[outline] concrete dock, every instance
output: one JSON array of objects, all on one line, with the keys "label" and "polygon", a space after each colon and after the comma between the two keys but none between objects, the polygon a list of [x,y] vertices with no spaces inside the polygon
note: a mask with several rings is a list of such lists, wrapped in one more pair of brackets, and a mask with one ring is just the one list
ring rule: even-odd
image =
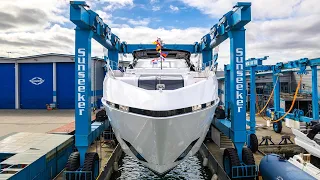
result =
[{"label": "concrete dock", "polygon": [[14,133],[21,132],[45,133],[52,130],[74,121],[74,110],[54,110],[50,111],[46,110],[0,110],[0,138],[3,136],[7,136]]}]

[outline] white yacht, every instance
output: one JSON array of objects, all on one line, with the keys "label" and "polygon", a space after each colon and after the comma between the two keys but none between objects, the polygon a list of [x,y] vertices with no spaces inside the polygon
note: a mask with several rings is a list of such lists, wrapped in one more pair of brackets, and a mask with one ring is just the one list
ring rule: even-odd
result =
[{"label": "white yacht", "polygon": [[155,49],[149,49],[147,50],[138,50],[133,53],[133,60],[125,72],[118,70],[112,70],[109,66],[109,71],[105,77],[102,102],[105,108],[115,134],[124,152],[140,161],[145,166],[158,174],[164,174],[179,164],[186,158],[195,154],[199,149],[207,133],[214,115],[215,110],[219,102],[218,93],[218,83],[214,72],[209,68],[201,70],[190,61],[191,54],[186,51],[163,49],[162,51],[168,53],[164,61],[155,59],[160,56]]}]

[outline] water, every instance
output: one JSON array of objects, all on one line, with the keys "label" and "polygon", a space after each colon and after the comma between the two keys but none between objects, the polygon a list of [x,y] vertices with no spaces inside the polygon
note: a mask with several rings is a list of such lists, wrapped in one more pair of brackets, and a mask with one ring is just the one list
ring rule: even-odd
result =
[{"label": "water", "polygon": [[207,180],[211,179],[212,174],[208,168],[202,166],[202,160],[201,155],[197,154],[194,156],[190,157],[184,161],[165,175],[164,177],[159,177],[150,170],[133,158],[127,155],[123,155],[119,162],[119,171],[113,174],[111,178],[113,180],[148,180],[152,179],[157,180]]}]

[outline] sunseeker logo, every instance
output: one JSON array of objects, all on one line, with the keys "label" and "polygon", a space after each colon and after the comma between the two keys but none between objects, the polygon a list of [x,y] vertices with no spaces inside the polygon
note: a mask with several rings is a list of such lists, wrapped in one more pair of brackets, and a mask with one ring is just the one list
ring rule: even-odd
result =
[{"label": "sunseeker logo", "polygon": [[39,77],[35,77],[31,79],[28,81],[35,85],[41,85],[45,80]]},{"label": "sunseeker logo", "polygon": [[77,69],[77,75],[78,79],[77,84],[77,101],[78,113],[81,117],[82,116],[85,109],[86,102],[85,101],[85,93],[86,89],[85,85],[86,81],[85,76],[85,68],[86,64],[85,55],[86,55],[85,50],[84,48],[79,48],[78,50]]},{"label": "sunseeker logo", "polygon": [[243,49],[241,48],[237,48],[236,51],[236,99],[237,111],[240,113],[244,105],[244,101],[243,92],[240,92],[244,90],[244,84],[243,86],[244,80],[244,69],[243,64],[244,60],[243,55]]}]

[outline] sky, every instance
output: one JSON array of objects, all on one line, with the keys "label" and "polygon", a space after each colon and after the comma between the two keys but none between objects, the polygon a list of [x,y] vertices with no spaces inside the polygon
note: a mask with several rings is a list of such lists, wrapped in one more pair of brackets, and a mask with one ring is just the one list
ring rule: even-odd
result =
[{"label": "sky", "polygon": [[[87,4],[94,10],[120,39],[129,43],[151,43],[158,37],[162,38],[165,43],[190,43],[199,42],[202,38],[218,20],[236,4],[236,0],[87,0]],[[273,64],[277,62],[299,59],[304,57],[311,58],[320,57],[320,9],[318,5],[318,0],[252,0],[252,20],[246,27],[246,58],[269,56],[265,64]],[[0,57],[16,57],[46,53],[74,54],[75,26],[69,19],[69,0],[1,0],[0,9]],[[219,67],[229,63],[230,56],[229,49],[230,44],[228,40],[219,46]],[[103,48],[93,40],[92,51],[93,56],[103,56]]]}]

